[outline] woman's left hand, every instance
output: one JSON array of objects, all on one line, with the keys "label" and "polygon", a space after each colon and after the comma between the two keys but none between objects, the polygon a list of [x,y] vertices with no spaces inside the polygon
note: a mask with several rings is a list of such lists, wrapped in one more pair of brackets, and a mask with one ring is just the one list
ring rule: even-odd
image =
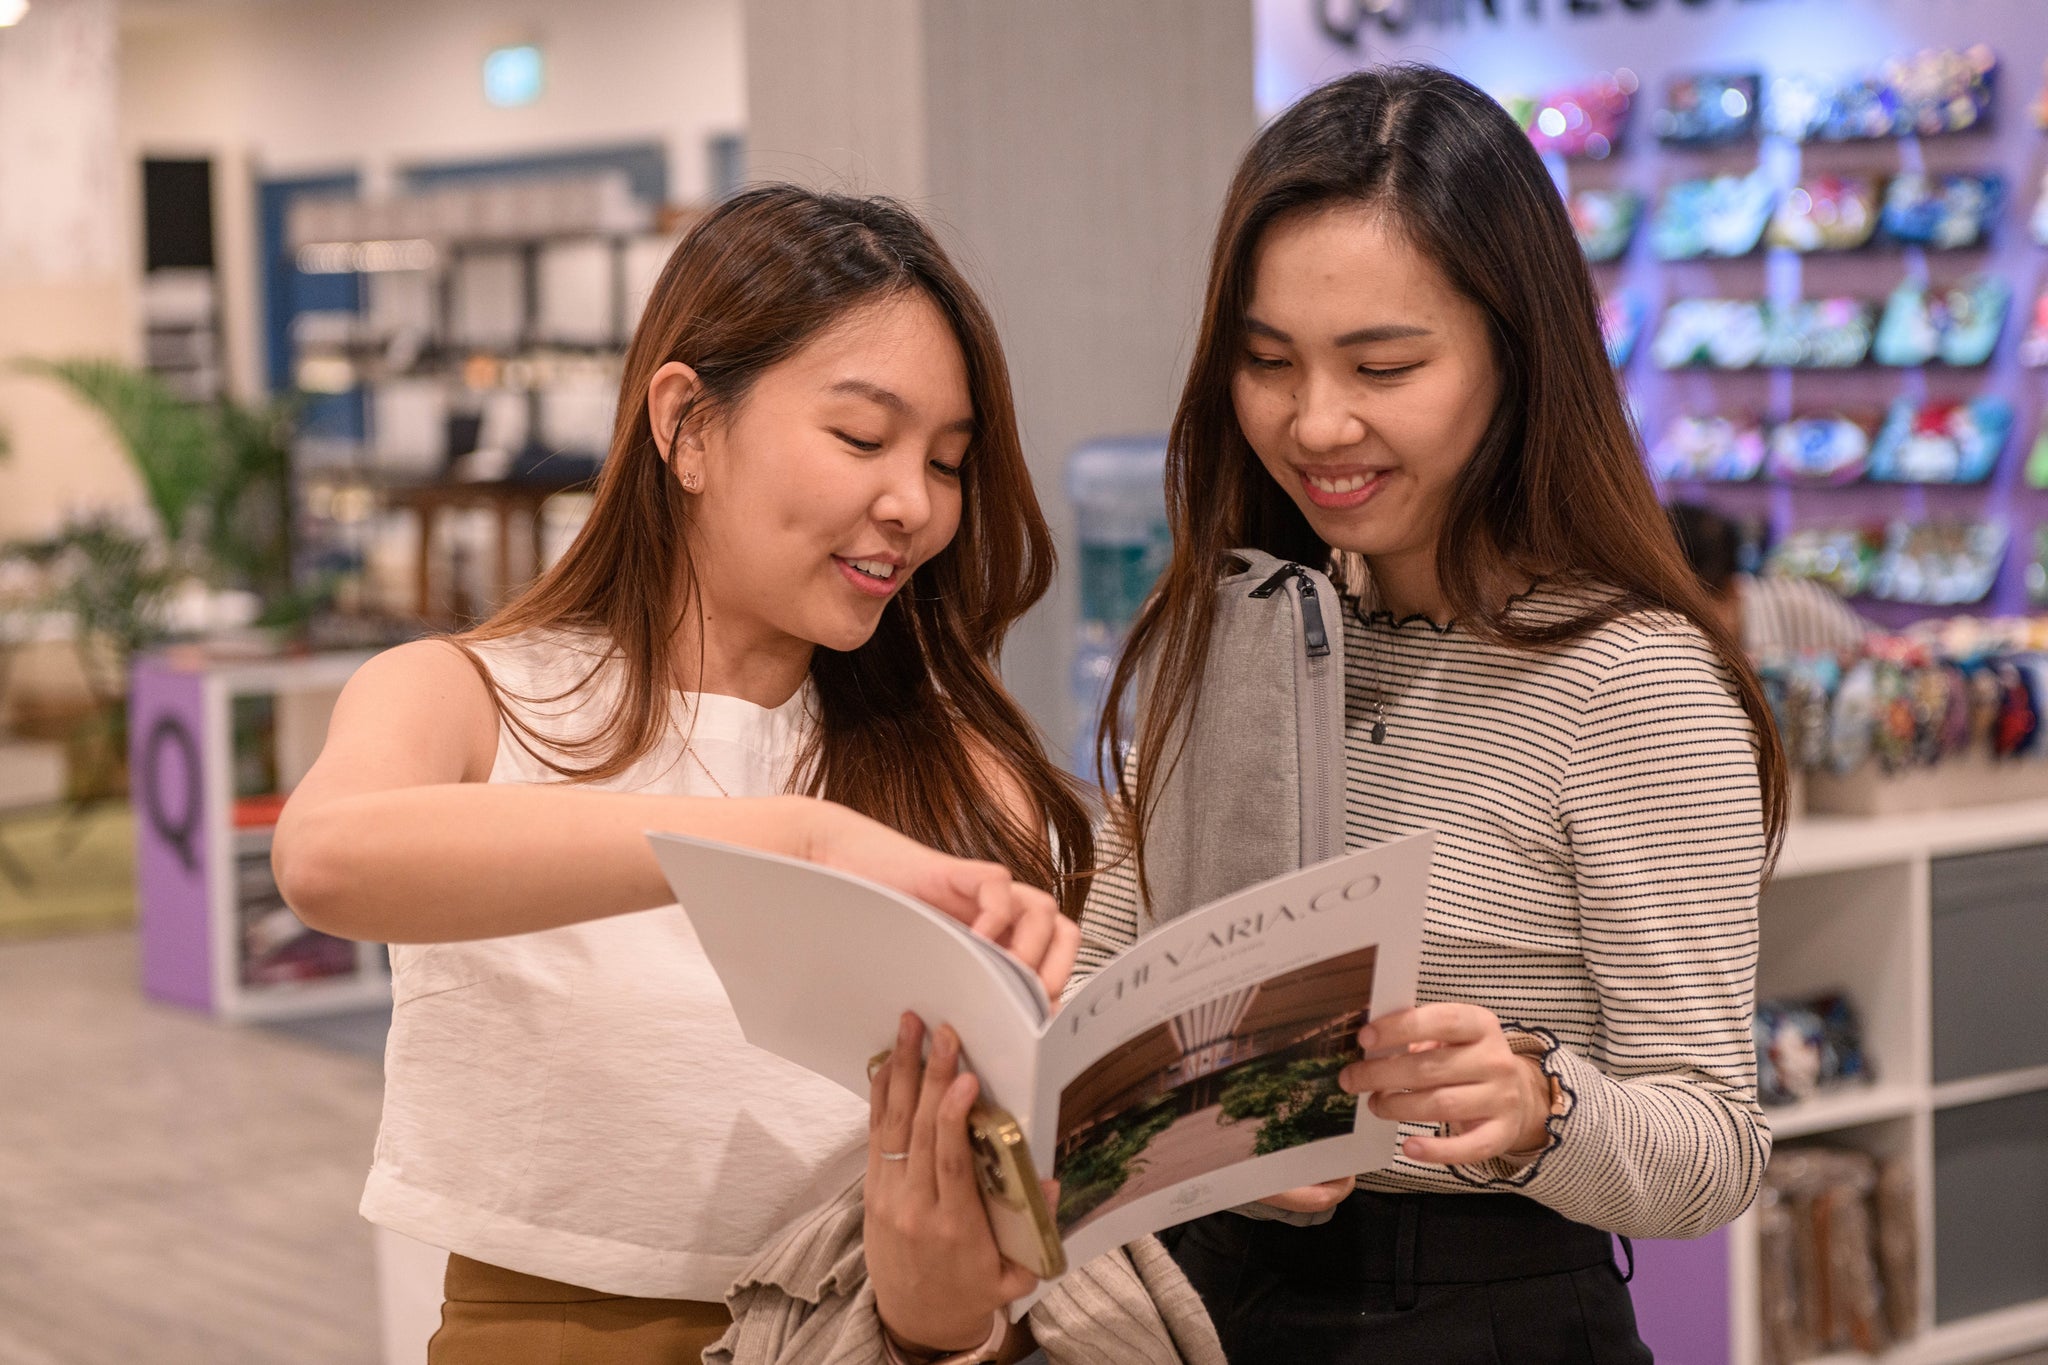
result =
[{"label": "woman's left hand", "polygon": [[1005,1259],[998,1250],[979,1192],[967,1130],[968,1114],[978,1090],[976,1076],[959,1071],[960,1041],[949,1025],[936,1030],[928,1066],[923,1061],[924,1026],[914,1014],[903,1015],[896,1046],[871,1082],[871,1131],[864,1200],[865,1254],[883,1325],[899,1342],[940,1354],[969,1349],[988,1339],[995,1311],[1030,1292],[1039,1282],[1031,1272]]},{"label": "woman's left hand", "polygon": [[1496,1015],[1481,1006],[1452,1003],[1432,1003],[1390,1014],[1365,1026],[1357,1037],[1366,1053],[1402,1049],[1396,1054],[1352,1063],[1340,1073],[1339,1084],[1348,1092],[1364,1096],[1371,1112],[1383,1119],[1443,1126],[1450,1136],[1406,1138],[1401,1149],[1410,1160],[1445,1165],[1469,1165],[1506,1154],[1535,1151],[1546,1145],[1551,1104],[1550,1082],[1535,1061],[1512,1052]]}]

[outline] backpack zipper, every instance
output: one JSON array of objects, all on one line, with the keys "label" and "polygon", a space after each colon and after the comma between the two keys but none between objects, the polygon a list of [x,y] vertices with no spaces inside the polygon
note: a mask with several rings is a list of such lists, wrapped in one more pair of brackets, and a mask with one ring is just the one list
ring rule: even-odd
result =
[{"label": "backpack zipper", "polygon": [[1249,593],[1250,598],[1261,599],[1269,597],[1289,578],[1297,578],[1305,644],[1308,657],[1319,658],[1329,655],[1330,649],[1318,595],[1313,580],[1305,569],[1297,563],[1287,563]]}]

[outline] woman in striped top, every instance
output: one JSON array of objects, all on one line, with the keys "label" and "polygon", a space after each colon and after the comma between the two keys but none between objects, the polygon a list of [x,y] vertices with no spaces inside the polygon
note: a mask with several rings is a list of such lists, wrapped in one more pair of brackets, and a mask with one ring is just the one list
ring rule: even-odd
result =
[{"label": "woman in striped top", "polygon": [[1734,1218],[1754,1197],[1769,1148],[1750,1048],[1758,890],[1784,819],[1783,766],[1756,678],[1685,564],[1656,502],[1599,337],[1593,291],[1556,190],[1526,138],[1496,103],[1460,79],[1423,67],[1356,73],[1314,92],[1270,125],[1245,157],[1223,210],[1197,351],[1173,429],[1167,479],[1176,555],[1136,627],[1109,697],[1106,743],[1128,753],[1105,852],[1133,854],[1098,878],[1083,918],[1085,969],[1133,938],[1144,881],[1144,840],[1177,718],[1228,725],[1200,711],[1218,560],[1233,545],[1333,567],[1345,586],[1347,837],[1354,848],[1430,828],[1439,831],[1416,1008],[1372,1021],[1341,1084],[1403,1129],[1394,1164],[1358,1182],[1284,1193],[1268,1202],[1297,1216],[1335,1210],[1313,1227],[1224,1214],[1179,1229],[1173,1250],[1210,1307],[1232,1361],[1647,1361],[1608,1235],[1697,1236]]}]

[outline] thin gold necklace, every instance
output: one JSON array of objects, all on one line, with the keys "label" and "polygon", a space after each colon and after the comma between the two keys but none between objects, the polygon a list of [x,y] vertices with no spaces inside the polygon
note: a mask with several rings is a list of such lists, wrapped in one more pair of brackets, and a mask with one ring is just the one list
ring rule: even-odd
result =
[{"label": "thin gold necklace", "polygon": [[686,744],[685,751],[696,763],[699,768],[712,783],[722,797],[730,798],[730,793],[701,756],[695,750],[693,744]]}]

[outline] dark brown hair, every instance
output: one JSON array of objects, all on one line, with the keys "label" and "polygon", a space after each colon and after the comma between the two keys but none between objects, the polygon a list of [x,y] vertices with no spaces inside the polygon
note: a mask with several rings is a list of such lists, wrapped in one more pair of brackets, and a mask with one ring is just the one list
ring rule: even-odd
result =
[{"label": "dark brown hair", "polygon": [[[1170,432],[1165,484],[1175,550],[1156,590],[1136,619],[1107,696],[1101,752],[1120,756],[1134,739],[1133,761],[1118,765],[1122,809],[1141,832],[1153,813],[1177,719],[1194,704],[1213,626],[1213,586],[1225,550],[1243,545],[1321,567],[1333,554],[1248,446],[1233,409],[1232,378],[1243,362],[1255,254],[1264,232],[1281,216],[1339,206],[1383,212],[1489,319],[1502,389],[1489,425],[1454,486],[1437,550],[1438,583],[1459,623],[1482,639],[1529,649],[1576,639],[1627,612],[1667,608],[1691,619],[1725,665],[1754,730],[1768,843],[1775,851],[1786,819],[1786,764],[1758,677],[1693,576],[1659,507],[1600,335],[1593,286],[1558,192],[1529,140],[1496,101],[1462,79],[1428,66],[1392,66],[1351,73],[1307,95],[1261,132],[1239,166],[1220,217],[1196,350]],[[1538,578],[1594,588],[1580,614],[1542,626],[1507,612],[1507,587]],[[1153,679],[1132,729],[1124,711],[1143,670]]]},{"label": "dark brown hair", "polygon": [[[625,358],[615,430],[588,521],[561,560],[490,620],[454,640],[475,662],[506,721],[529,750],[570,781],[595,781],[616,775],[650,752],[670,724],[667,689],[685,686],[672,655],[693,583],[688,498],[659,454],[646,401],[654,372],[672,360],[691,365],[701,383],[688,420],[729,418],[759,376],[853,309],[908,290],[922,292],[948,321],[964,355],[975,424],[963,469],[959,532],[888,604],[871,639],[853,651],[815,650],[811,667],[821,721],[799,767],[810,793],[837,801],[936,848],[1000,863],[1025,882],[1058,894],[1073,914],[1085,887],[1072,873],[1093,859],[1089,820],[1074,781],[1049,762],[1030,722],[1001,686],[996,664],[1007,630],[1050,586],[1055,551],[1022,454],[1003,351],[984,305],[920,222],[895,201],[817,193],[787,185],[767,185],[729,199],[688,232],[659,277]],[[578,741],[542,736],[512,709],[468,645],[535,631],[565,631],[601,640],[612,655],[557,698],[589,686],[603,667],[619,668],[618,700],[600,726]],[[1047,823],[1020,822],[989,785],[995,770],[1012,775]]]}]

